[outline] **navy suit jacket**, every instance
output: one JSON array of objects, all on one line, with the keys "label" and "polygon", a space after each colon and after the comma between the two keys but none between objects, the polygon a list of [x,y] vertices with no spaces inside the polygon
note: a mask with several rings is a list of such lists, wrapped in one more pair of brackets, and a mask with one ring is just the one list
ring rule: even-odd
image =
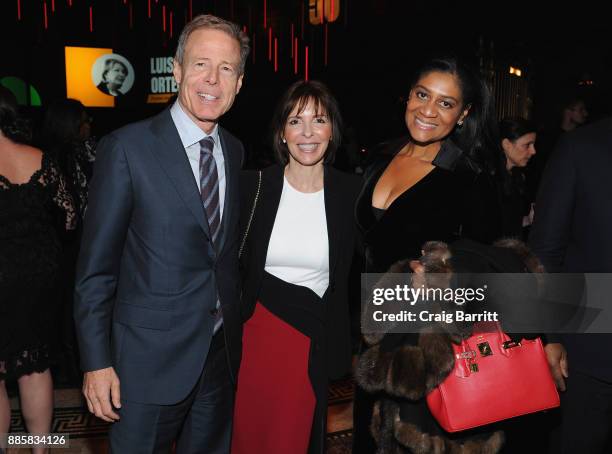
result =
[{"label": "navy suit jacket", "polygon": [[225,159],[226,193],[221,232],[216,245],[211,243],[207,220],[196,182],[170,113],[167,109],[157,116],[122,128],[106,136],[100,143],[91,186],[77,273],[74,312],[83,370],[90,371],[113,366],[120,378],[122,398],[138,402],[164,405],[173,404],[185,398],[195,385],[203,369],[212,337],[217,296],[220,300],[224,319],[224,331],[231,373],[234,379],[239,364],[242,332],[239,310],[238,231],[239,201],[238,178],[244,152],[241,142],[221,128],[219,134]]}]

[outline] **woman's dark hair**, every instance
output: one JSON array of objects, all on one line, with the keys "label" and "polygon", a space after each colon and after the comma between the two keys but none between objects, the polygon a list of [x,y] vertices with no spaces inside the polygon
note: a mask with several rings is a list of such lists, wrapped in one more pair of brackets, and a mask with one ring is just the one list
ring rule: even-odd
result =
[{"label": "woman's dark hair", "polygon": [[327,86],[318,81],[298,81],[291,85],[278,103],[274,113],[271,126],[272,144],[276,160],[282,165],[286,165],[289,161],[289,152],[287,144],[283,142],[284,131],[288,117],[297,105],[298,114],[302,112],[310,101],[315,105],[317,112],[325,112],[332,126],[332,136],[324,157],[324,163],[329,164],[333,162],[336,150],[340,143],[342,136],[342,121],[337,101],[331,93]]},{"label": "woman's dark hair", "polygon": [[463,107],[470,106],[469,112],[462,125],[455,127],[449,138],[475,161],[482,165],[490,172],[496,171],[499,167],[496,161],[497,139],[494,100],[490,90],[486,83],[476,70],[456,57],[450,56],[431,59],[419,68],[411,84],[411,89],[423,77],[432,72],[440,72],[454,75],[458,80],[462,95]]},{"label": "woman's dark hair", "polygon": [[77,172],[76,163],[76,157],[81,149],[85,146],[79,132],[83,121],[83,115],[87,113],[81,101],[69,98],[56,101],[49,105],[44,116],[41,135],[41,147],[53,157],[65,178],[66,188],[72,197],[77,213],[81,212],[80,200],[78,185],[76,178]]},{"label": "woman's dark hair", "polygon": [[0,85],[0,130],[2,134],[12,141],[26,144],[30,142],[32,136],[29,122],[20,116],[16,99],[12,92],[6,88]]},{"label": "woman's dark hair", "polygon": [[535,123],[521,117],[509,117],[503,119],[499,124],[499,134],[500,140],[507,139],[512,142],[514,142],[521,137],[529,133],[538,132]]},{"label": "woman's dark hair", "polygon": [[80,141],[80,130],[83,118],[83,114],[87,112],[81,102],[70,98],[53,102],[47,109],[44,118],[42,128],[42,140],[45,147],[49,148]]},{"label": "woman's dark hair", "polygon": [[499,144],[498,151],[499,160],[502,164],[505,171],[499,173],[500,181],[501,181],[503,194],[508,196],[515,192],[522,195],[525,193],[526,189],[525,179],[524,175],[520,169],[512,169],[510,172],[505,170],[506,166],[507,158],[500,143],[505,139],[514,142],[525,134],[537,132],[537,126],[532,122],[520,117],[509,117],[503,119],[499,124]]}]

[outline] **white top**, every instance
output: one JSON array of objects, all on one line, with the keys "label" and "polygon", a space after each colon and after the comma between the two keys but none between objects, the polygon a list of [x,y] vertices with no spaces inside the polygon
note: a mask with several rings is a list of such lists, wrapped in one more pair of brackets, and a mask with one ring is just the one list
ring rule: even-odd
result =
[{"label": "white top", "polygon": [[197,126],[189,116],[184,111],[178,99],[171,108],[170,113],[186,153],[199,191],[201,190],[200,185],[199,167],[200,155],[200,141],[208,136],[212,137],[214,141],[213,154],[217,168],[219,187],[219,197],[220,221],[223,217],[223,213],[226,185],[224,157],[218,131],[218,125],[216,125],[210,135],[206,134],[201,128]]},{"label": "white top", "polygon": [[293,188],[285,177],[279,205],[267,252],[265,271],[287,282],[309,288],[321,298],[329,285],[329,249],[327,225],[324,198],[324,189],[314,193],[303,193]]}]

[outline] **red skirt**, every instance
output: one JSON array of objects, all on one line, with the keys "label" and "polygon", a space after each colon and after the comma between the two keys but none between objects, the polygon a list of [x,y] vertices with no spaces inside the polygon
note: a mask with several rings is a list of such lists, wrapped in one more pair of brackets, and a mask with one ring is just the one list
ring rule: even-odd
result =
[{"label": "red skirt", "polygon": [[255,453],[278,454],[307,454],[315,410],[316,400],[308,373],[310,345],[311,339],[272,313],[258,302],[253,315],[244,325],[243,340],[243,354],[238,380],[233,427],[232,454],[251,454]]}]

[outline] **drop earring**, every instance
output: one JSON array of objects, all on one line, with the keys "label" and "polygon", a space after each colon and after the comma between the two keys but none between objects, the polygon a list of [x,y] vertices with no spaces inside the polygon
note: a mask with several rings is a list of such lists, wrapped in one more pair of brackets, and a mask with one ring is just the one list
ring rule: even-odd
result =
[{"label": "drop earring", "polygon": [[286,139],[284,138],[282,138],[282,141],[285,145],[286,143]]}]

